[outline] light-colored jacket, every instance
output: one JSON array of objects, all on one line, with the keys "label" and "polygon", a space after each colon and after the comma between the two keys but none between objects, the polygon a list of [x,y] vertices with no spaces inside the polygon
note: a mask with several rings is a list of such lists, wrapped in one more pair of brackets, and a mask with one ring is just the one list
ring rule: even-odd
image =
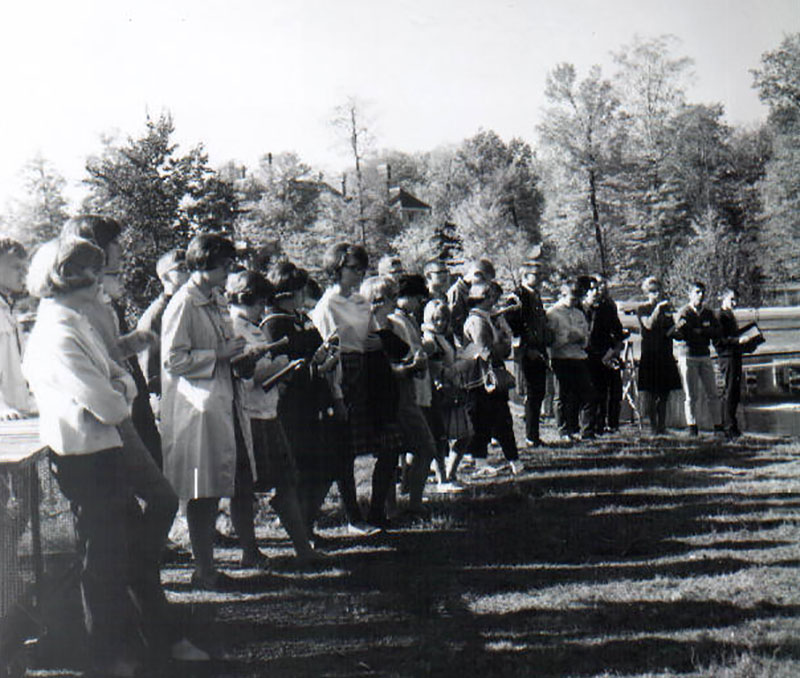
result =
[{"label": "light-colored jacket", "polygon": [[[401,309],[397,308],[389,317],[393,332],[409,345],[411,354],[423,349],[421,330],[414,319]],[[422,372],[412,376],[416,402],[421,407],[430,407],[432,400],[432,381],[428,367]]]},{"label": "light-colored jacket", "polygon": [[[161,349],[162,365],[162,402],[161,406],[164,473],[181,499],[224,497],[233,497],[236,471],[236,444],[234,424],[235,410],[240,422],[245,421],[235,400],[230,361],[217,359],[217,349],[233,335],[227,316],[227,308],[219,295],[206,296],[191,279],[173,297],[166,308],[162,321]],[[256,471],[251,448],[247,447],[254,478]]]},{"label": "light-colored jacket", "polygon": [[549,327],[553,333],[554,338],[549,348],[551,359],[573,359],[582,360],[587,358],[586,348],[589,338],[589,326],[587,318],[581,309],[570,305],[565,301],[559,301],[546,312]]},{"label": "light-colored jacket", "polygon": [[87,454],[121,446],[122,441],[116,427],[129,417],[131,405],[136,394],[136,387],[131,377],[110,358],[104,342],[85,315],[55,299],[42,299],[38,308],[37,319],[28,341],[22,368],[34,393],[40,413],[39,424],[41,442],[62,455]]},{"label": "light-colored jacket", "polygon": [[[276,387],[266,391],[251,378],[237,378],[235,385],[237,395],[242,404],[243,411],[249,419],[276,419],[277,411],[280,390]],[[265,336],[258,326],[249,320],[244,312],[235,306],[230,306],[230,313],[231,322],[235,335],[245,338],[248,347],[256,346],[265,342]],[[259,359],[258,364],[266,366],[273,362],[269,354]]]},{"label": "light-colored jacket", "polygon": [[30,410],[32,405],[26,382],[21,370],[21,362],[22,342],[18,326],[10,307],[4,298],[0,295],[0,410],[12,408],[24,413]]}]

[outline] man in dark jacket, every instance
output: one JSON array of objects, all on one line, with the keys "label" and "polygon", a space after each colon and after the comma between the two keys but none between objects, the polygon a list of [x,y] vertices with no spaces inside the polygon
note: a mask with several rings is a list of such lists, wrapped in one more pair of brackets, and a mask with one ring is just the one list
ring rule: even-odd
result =
[{"label": "man in dark jacket", "polygon": [[615,432],[619,427],[619,423],[622,389],[620,354],[626,334],[619,319],[616,302],[611,298],[605,279],[599,276],[592,279],[587,293],[585,309],[590,328],[590,335],[587,349],[589,370],[597,393],[594,422],[596,434],[602,434],[607,431]]},{"label": "man in dark jacket", "polygon": [[548,328],[547,319],[540,295],[542,265],[540,261],[533,259],[525,262],[520,270],[521,285],[514,291],[519,300],[519,308],[506,314],[506,318],[515,336],[519,337],[520,341],[517,355],[525,385],[525,403],[526,441],[529,446],[541,446],[539,427],[541,406],[546,390]]},{"label": "man in dark jacket", "polygon": [[714,339],[714,344],[719,359],[718,363],[723,383],[721,397],[723,424],[727,435],[732,439],[741,435],[736,416],[741,394],[742,355],[756,347],[739,342],[741,335],[754,327],[756,323],[750,323],[740,328],[734,314],[738,301],[738,295],[735,289],[729,287],[724,289],[721,298],[721,307],[716,315],[719,326],[719,336]]}]

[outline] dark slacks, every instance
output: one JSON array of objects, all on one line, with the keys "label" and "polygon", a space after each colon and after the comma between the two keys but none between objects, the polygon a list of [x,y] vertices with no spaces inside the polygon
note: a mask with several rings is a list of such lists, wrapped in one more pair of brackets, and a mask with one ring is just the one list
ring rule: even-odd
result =
[{"label": "dark slacks", "polygon": [[540,441],[540,432],[539,428],[541,408],[546,392],[546,383],[547,367],[545,361],[540,359],[531,359],[524,356],[521,361],[522,374],[525,381],[526,392],[525,401],[525,411],[526,433],[527,439],[536,442]]},{"label": "dark slacks", "polygon": [[600,356],[589,356],[588,365],[595,390],[594,422],[595,430],[600,433],[604,428],[615,429],[619,428],[619,423],[622,393],[622,382],[620,370],[610,368],[603,364]]},{"label": "dark slacks", "polygon": [[158,576],[158,569],[153,573],[145,549],[139,548],[140,542],[135,541],[146,531],[142,513],[134,496],[122,449],[114,448],[90,454],[66,456],[50,454],[61,492],[70,502],[77,521],[77,527],[82,553],[81,588],[85,623],[94,662],[98,665],[109,665],[119,658],[134,659],[145,650],[138,638],[145,629],[152,635],[163,620],[156,618],[145,619],[145,614],[154,612],[151,598],[158,593],[140,590],[148,604],[138,609],[128,592],[152,583]]},{"label": "dark slacks", "polygon": [[739,433],[739,429],[736,416],[741,396],[742,364],[742,354],[720,356],[718,364],[722,378],[722,391],[720,396],[722,408],[722,419],[725,430],[734,434]]},{"label": "dark slacks", "polygon": [[596,396],[588,365],[588,360],[572,359],[558,359],[554,358],[551,362],[556,379],[556,392],[558,400],[557,413],[559,432],[563,435],[573,434],[579,431],[584,435],[594,431],[594,410]]},{"label": "dark slacks", "polygon": [[500,444],[505,458],[509,461],[514,461],[519,458],[517,446],[513,430],[513,423],[508,402],[508,392],[499,392],[487,393],[482,387],[468,390],[467,410],[473,424],[474,434],[468,445],[467,451],[475,458],[486,459],[488,452],[488,446],[492,438],[496,438]]}]

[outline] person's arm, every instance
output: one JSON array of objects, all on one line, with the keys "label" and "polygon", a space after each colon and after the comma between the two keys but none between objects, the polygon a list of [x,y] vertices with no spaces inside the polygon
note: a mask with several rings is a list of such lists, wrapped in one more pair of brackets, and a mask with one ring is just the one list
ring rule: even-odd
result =
[{"label": "person's arm", "polygon": [[136,387],[129,375],[108,358],[108,367],[111,375],[106,374],[78,339],[69,336],[61,339],[55,349],[52,358],[52,362],[48,361],[48,368],[51,372],[51,382],[54,388],[65,393],[69,393],[71,398],[103,424],[117,426],[130,416],[131,405],[136,394]]}]

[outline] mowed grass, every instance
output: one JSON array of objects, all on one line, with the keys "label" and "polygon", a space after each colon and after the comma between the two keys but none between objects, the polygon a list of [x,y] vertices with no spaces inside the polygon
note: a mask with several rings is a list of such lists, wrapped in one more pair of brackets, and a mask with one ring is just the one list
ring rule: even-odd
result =
[{"label": "mowed grass", "polygon": [[[615,437],[582,444],[521,451],[527,472],[515,479],[506,471],[496,478],[470,482],[464,495],[428,495],[431,520],[364,540],[346,537],[334,492],[329,495],[321,522],[332,564],[315,571],[295,569],[289,544],[271,513],[262,513],[259,529],[260,547],[274,559],[271,572],[238,569],[236,547],[218,548],[217,555],[227,572],[242,579],[241,592],[204,594],[189,588],[190,564],[173,562],[162,573],[170,598],[188,613],[191,635],[212,649],[216,659],[206,666],[167,666],[162,675],[223,677],[256,676],[400,677],[437,676],[725,676],[729,677],[800,676],[800,443],[750,435],[731,445],[705,437],[691,442],[681,434],[657,439],[642,436],[631,426]],[[370,459],[358,461],[359,492],[368,495]]]}]

